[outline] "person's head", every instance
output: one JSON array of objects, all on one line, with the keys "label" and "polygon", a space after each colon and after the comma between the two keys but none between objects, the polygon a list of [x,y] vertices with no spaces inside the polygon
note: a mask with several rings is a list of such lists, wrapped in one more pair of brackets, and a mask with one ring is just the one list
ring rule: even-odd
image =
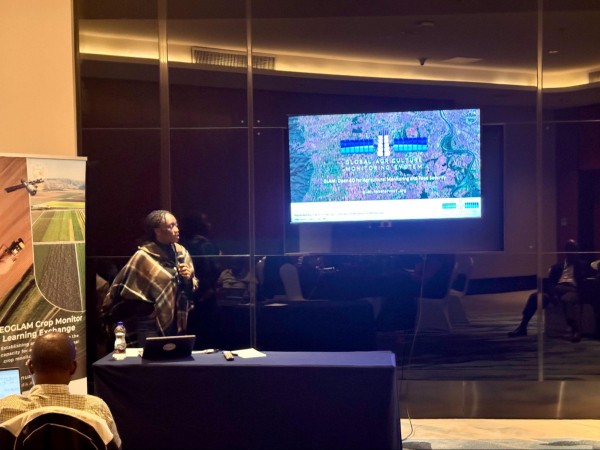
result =
[{"label": "person's head", "polygon": [[571,263],[575,261],[577,257],[575,253],[579,250],[579,247],[577,243],[574,239],[570,239],[566,241],[564,249],[566,254],[564,259],[568,262],[566,263]]},{"label": "person's head", "polygon": [[29,360],[27,362],[27,367],[33,378],[34,384],[69,384],[71,378],[77,368],[75,344],[68,334],[59,332],[50,332],[38,336],[33,343]]},{"label": "person's head", "polygon": [[172,244],[179,241],[179,228],[177,220],[173,214],[166,210],[154,210],[147,215],[144,221],[145,240],[152,241],[161,244]]},{"label": "person's head", "polygon": [[565,252],[574,252],[578,251],[578,246],[577,242],[573,239],[570,239],[566,241],[565,246]]},{"label": "person's head", "polygon": [[245,276],[248,271],[248,262],[247,258],[233,258],[231,265],[231,270],[234,276],[238,277],[242,277]]},{"label": "person's head", "polygon": [[182,222],[183,226],[184,235],[190,238],[194,236],[202,236],[206,237],[210,235],[212,225],[209,220],[207,214],[203,213],[199,214],[192,214],[185,217]]}]

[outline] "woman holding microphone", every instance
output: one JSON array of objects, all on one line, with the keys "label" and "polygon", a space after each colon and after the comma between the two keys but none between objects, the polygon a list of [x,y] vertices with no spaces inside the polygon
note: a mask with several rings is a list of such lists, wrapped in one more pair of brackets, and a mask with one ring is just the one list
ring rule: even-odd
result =
[{"label": "woman holding microphone", "polygon": [[193,263],[188,251],[179,242],[179,228],[176,217],[170,212],[165,210],[155,210],[148,214],[144,220],[145,240],[117,275],[110,287],[103,305],[104,316],[111,318],[106,325],[110,326],[118,321],[123,321],[126,325],[128,346],[143,347],[146,337],[185,334],[188,314],[192,307],[191,294],[198,289],[198,280],[195,275]]}]

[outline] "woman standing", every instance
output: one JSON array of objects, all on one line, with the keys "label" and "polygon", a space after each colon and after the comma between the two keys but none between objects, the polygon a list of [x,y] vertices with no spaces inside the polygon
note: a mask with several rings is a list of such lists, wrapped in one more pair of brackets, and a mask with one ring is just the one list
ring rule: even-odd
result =
[{"label": "woman standing", "polygon": [[171,212],[164,210],[155,210],[146,216],[144,223],[145,240],[117,275],[112,283],[104,302],[103,308],[110,319],[111,325],[117,321],[124,321],[127,329],[127,340],[130,345],[143,347],[146,337],[182,334],[186,332],[188,312],[194,306],[190,300],[192,293],[198,289],[198,281],[195,275],[192,260],[187,250],[179,243],[179,228],[176,218]]}]

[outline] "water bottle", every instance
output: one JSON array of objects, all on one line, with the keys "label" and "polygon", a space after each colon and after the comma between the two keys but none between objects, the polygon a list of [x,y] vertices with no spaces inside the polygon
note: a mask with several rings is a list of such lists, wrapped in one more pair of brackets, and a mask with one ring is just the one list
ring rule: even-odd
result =
[{"label": "water bottle", "polygon": [[114,331],[115,339],[114,344],[113,359],[124,359],[126,354],[126,330],[123,322],[119,321],[116,325]]}]

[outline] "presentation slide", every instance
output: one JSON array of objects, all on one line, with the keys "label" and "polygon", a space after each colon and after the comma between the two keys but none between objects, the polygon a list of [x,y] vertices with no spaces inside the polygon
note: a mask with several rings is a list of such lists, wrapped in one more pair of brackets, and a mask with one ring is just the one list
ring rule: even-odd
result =
[{"label": "presentation slide", "polygon": [[480,111],[476,109],[299,116],[289,116],[289,162],[291,222],[385,221],[389,220],[481,217]]}]

